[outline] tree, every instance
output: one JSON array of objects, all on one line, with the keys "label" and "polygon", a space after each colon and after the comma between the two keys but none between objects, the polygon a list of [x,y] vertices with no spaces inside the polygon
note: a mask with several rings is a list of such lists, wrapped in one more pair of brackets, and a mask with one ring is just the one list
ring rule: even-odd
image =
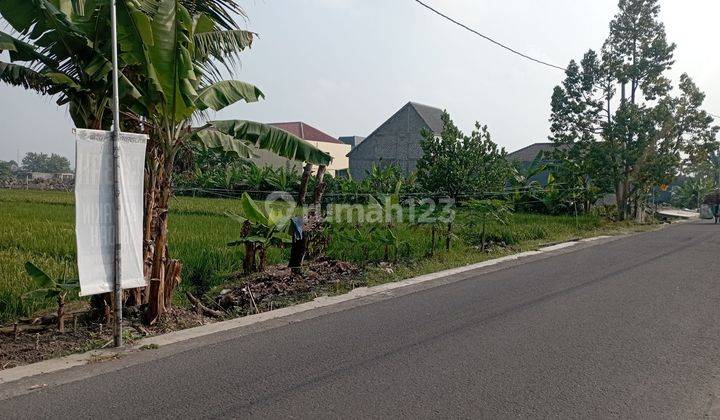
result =
[{"label": "tree", "polygon": [[421,146],[423,154],[417,165],[418,181],[425,190],[440,194],[445,194],[454,199],[462,195],[503,191],[510,171],[510,166],[506,159],[507,153],[493,142],[487,127],[476,123],[475,129],[470,136],[464,135],[454,124],[447,113],[442,115],[443,132],[438,136],[430,132],[424,131]]},{"label": "tree", "polygon": [[29,152],[23,157],[22,162],[22,168],[27,171],[36,172],[45,172],[47,161],[49,158],[47,154],[43,153],[39,153]]},{"label": "tree", "polygon": [[47,162],[47,172],[56,173],[66,173],[71,171],[70,161],[66,157],[55,154],[51,154]]},{"label": "tree", "polygon": [[10,162],[2,161],[0,161],[0,180],[2,180],[8,178],[12,176],[12,167]]},{"label": "tree", "polygon": [[610,102],[613,96],[613,90],[605,92],[608,105],[608,124],[604,127],[605,145],[604,151],[611,161],[619,214],[621,218],[627,217],[631,205],[648,188],[644,181],[653,180],[642,172],[657,159],[668,161],[660,152],[674,153],[678,150],[672,146],[664,149],[658,147],[659,141],[667,139],[658,128],[658,115],[653,106],[653,101],[665,102],[672,87],[670,81],[663,74],[672,67],[675,45],[667,42],[664,26],[659,20],[660,7],[657,0],[619,0],[620,11],[610,23],[610,34],[603,47],[603,58],[606,77],[620,87],[620,103],[614,117],[610,113]]},{"label": "tree", "polygon": [[31,152],[26,154],[22,161],[23,170],[34,172],[61,173],[71,172],[69,160],[65,157],[55,154],[48,155],[44,153],[35,153]]},{"label": "tree", "polygon": [[699,208],[701,202],[706,195],[713,191],[713,187],[709,179],[699,177],[691,177],[686,179],[682,184],[675,187],[672,191],[671,203],[675,206],[681,208]]},{"label": "tree", "polygon": [[562,86],[555,87],[551,102],[551,139],[555,146],[549,158],[556,181],[561,185],[567,196],[575,196],[582,201],[584,209],[587,211],[600,193],[608,190],[608,176],[605,172],[606,158],[600,151],[598,134],[603,106],[602,100],[597,97],[601,80],[601,65],[597,55],[593,50],[589,50],[578,65],[575,61],[571,61],[566,70],[566,78]]},{"label": "tree", "polygon": [[242,211],[241,215],[226,211],[227,216],[241,224],[241,238],[228,244],[228,246],[245,246],[245,253],[243,267],[246,274],[257,270],[261,272],[265,270],[267,261],[267,251],[271,246],[282,247],[293,242],[288,232],[291,221],[289,214],[292,210],[272,208],[264,208],[252,199],[247,193],[243,193],[240,202]]},{"label": "tree", "polygon": [[[211,149],[219,149],[249,158],[254,147],[271,151],[287,158],[324,166],[331,161],[330,156],[287,132],[250,121],[210,121],[199,127],[192,126],[193,118],[203,119],[203,112],[209,109],[216,111],[239,101],[255,102],[265,96],[256,86],[236,80],[221,80],[220,66],[231,70],[239,53],[251,45],[253,33],[236,28],[230,13],[240,11],[233,0],[158,0],[154,1],[121,1],[118,5],[118,38],[120,50],[122,127],[126,131],[146,132],[150,138],[147,148],[144,242],[147,278],[152,279],[150,293],[132,295],[134,303],[151,302],[148,322],[154,322],[164,310],[161,300],[174,285],[174,279],[166,279],[170,266],[177,267],[176,261],[170,259],[168,251],[168,209],[171,195],[174,160],[180,150],[191,142],[198,142]],[[0,14],[22,39],[0,32],[0,50],[9,50],[12,63],[0,63],[0,80],[53,95],[59,95],[58,104],[69,104],[70,112],[77,127],[109,129],[110,85],[109,0],[87,0],[83,2],[68,0],[5,0],[0,5]]]},{"label": "tree", "polygon": [[701,108],[706,95],[701,91],[687,74],[682,74],[680,81],[680,87],[682,94],[677,103],[678,124],[677,133],[683,137],[685,147],[684,151],[686,157],[683,163],[683,168],[687,175],[707,181],[715,189],[720,188],[720,143],[717,138],[720,127],[713,125],[714,118]]},{"label": "tree", "polygon": [[667,41],[664,25],[659,20],[660,7],[657,0],[619,0],[619,11],[610,24],[610,33],[599,56],[591,50],[584,57],[580,66],[571,61],[563,85],[555,88],[552,101],[551,128],[553,142],[568,147],[556,153],[567,162],[558,175],[564,180],[568,178],[585,189],[593,184],[601,190],[611,187],[616,197],[619,218],[626,218],[633,212],[640,217],[642,204],[656,185],[669,183],[677,174],[681,161],[681,155],[698,121],[697,111],[703,99],[693,91],[688,77],[681,78],[681,95],[678,99],[670,95],[672,85],[666,74],[673,64],[675,45]]}]

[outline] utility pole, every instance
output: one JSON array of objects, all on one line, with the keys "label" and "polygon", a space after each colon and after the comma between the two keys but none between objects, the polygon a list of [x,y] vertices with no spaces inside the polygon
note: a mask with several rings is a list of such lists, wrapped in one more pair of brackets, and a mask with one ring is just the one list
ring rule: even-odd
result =
[{"label": "utility pole", "polygon": [[117,35],[117,19],[116,0],[111,0],[111,27],[113,78],[113,92],[112,101],[113,123],[112,139],[113,147],[113,166],[114,210],[115,246],[114,247],[114,282],[113,286],[114,296],[114,327],[113,331],[115,348],[123,346],[122,327],[122,298],[121,275],[121,237],[120,188],[119,184],[120,178],[120,155],[119,151],[120,131],[119,90],[118,81],[119,77],[118,60]]}]

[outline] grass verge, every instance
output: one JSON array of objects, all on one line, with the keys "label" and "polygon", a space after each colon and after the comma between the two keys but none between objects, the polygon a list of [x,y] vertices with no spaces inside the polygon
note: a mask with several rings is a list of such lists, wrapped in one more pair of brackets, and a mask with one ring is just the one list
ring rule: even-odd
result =
[{"label": "grass verge", "polygon": [[[395,227],[395,233],[402,246],[396,261],[391,264],[376,264],[386,258],[384,247],[372,245],[364,251],[355,243],[338,236],[330,238],[328,257],[352,262],[365,267],[363,283],[370,286],[483,261],[493,258],[535,248],[544,244],[600,235],[646,230],[652,227],[606,221],[599,216],[587,215],[578,217],[529,214],[514,214],[507,225],[494,224],[488,225],[488,238],[505,246],[492,246],[489,251],[481,251],[476,245],[478,234],[463,223],[464,215],[460,210],[450,251],[438,250],[430,257],[430,227],[401,224]],[[74,198],[72,193],[16,190],[0,190],[0,205],[5,221],[0,231],[0,324],[53,307],[53,300],[26,300],[21,297],[31,289],[30,279],[24,274],[23,263],[31,261],[53,275],[59,276],[66,269],[69,276],[77,276],[74,230]],[[242,268],[242,251],[240,247],[229,247],[225,244],[239,237],[239,225],[224,215],[227,210],[239,212],[238,200],[184,197],[178,197],[171,202],[170,229],[170,254],[184,262],[183,281],[176,298],[182,302],[185,289],[200,295],[214,290]],[[278,264],[287,261],[287,250],[271,249],[268,264]],[[328,294],[337,294],[347,290],[330,290]],[[296,299],[288,299],[282,306],[294,303]],[[78,300],[78,296],[71,296],[70,300]]]}]

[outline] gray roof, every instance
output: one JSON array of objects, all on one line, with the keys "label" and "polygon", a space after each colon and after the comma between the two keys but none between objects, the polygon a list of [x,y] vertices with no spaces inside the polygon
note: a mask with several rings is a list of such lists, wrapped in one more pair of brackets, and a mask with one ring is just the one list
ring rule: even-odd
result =
[{"label": "gray roof", "polygon": [[[397,115],[404,110],[409,107],[416,111],[423,121],[434,134],[438,135],[442,133],[443,127],[442,116],[444,111],[438,108],[414,102],[408,102],[369,135],[366,139],[370,139],[390,121]],[[346,156],[350,157],[359,147],[355,147]],[[361,146],[367,143],[367,141],[362,141],[357,146]]]},{"label": "gray roof", "polygon": [[531,162],[537,157],[539,153],[544,152],[549,152],[554,151],[555,147],[553,143],[545,142],[540,143],[535,143],[508,154],[507,159],[511,161],[527,162]]},{"label": "gray roof", "polygon": [[409,105],[413,107],[434,134],[441,134],[443,129],[442,114],[443,116],[444,111],[438,108],[414,102],[410,102]]},{"label": "gray roof", "polygon": [[355,147],[361,143],[365,138],[366,137],[358,136],[343,136],[339,137],[340,141],[353,147]]}]

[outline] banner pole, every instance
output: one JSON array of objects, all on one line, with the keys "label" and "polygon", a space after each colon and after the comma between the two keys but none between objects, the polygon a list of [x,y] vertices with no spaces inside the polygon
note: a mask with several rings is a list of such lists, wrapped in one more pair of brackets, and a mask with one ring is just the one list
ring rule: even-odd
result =
[{"label": "banner pole", "polygon": [[120,222],[121,215],[120,208],[120,161],[119,144],[120,130],[119,89],[118,82],[119,76],[117,38],[117,21],[116,0],[111,0],[111,22],[113,94],[112,99],[113,125],[112,137],[113,149],[113,166],[114,210],[114,226],[115,230],[113,287],[114,295],[114,343],[115,347],[123,346],[122,327],[122,298],[121,275],[121,234],[122,230]]}]

